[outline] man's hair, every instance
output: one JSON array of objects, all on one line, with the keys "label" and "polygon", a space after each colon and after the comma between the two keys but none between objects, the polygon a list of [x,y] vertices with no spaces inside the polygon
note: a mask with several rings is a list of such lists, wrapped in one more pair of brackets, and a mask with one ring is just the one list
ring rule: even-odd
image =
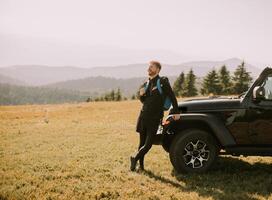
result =
[{"label": "man's hair", "polygon": [[160,62],[152,60],[151,62],[150,60],[150,64],[154,64],[158,69],[159,67],[159,70],[161,70],[161,66]]}]

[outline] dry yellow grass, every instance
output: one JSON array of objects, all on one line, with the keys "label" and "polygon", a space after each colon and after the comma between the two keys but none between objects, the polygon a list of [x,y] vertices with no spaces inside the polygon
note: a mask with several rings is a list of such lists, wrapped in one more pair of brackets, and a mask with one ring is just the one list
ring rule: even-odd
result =
[{"label": "dry yellow grass", "polygon": [[138,143],[138,136],[135,130],[135,125],[141,104],[138,100],[133,101],[115,102],[97,102],[74,104],[50,105],[0,106],[0,199],[138,199],[172,199],[272,199],[272,159],[259,157],[242,158],[224,157],[220,158],[214,171],[201,175],[176,175],[173,171],[167,153],[159,146],[154,146],[146,158],[146,172],[129,172],[129,156],[136,151]]}]

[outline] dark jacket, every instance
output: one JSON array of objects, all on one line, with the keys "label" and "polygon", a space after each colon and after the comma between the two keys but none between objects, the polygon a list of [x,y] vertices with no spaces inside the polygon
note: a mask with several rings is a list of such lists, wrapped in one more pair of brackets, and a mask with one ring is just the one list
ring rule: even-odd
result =
[{"label": "dark jacket", "polygon": [[[149,84],[146,93],[142,96],[140,96],[140,100],[143,104],[138,120],[137,125],[137,131],[139,127],[138,126],[139,118],[142,117],[147,120],[154,119],[163,118],[164,108],[163,110],[164,99],[166,95],[170,97],[172,104],[173,110],[172,114],[179,114],[180,112],[178,108],[178,105],[177,100],[172,89],[169,81],[167,77],[163,76],[161,77],[158,75],[152,79],[149,78]],[[159,90],[158,90],[156,85],[158,77],[159,79],[160,77],[160,82],[163,93],[164,94],[160,94]],[[144,85],[148,82],[146,81],[142,86],[140,87],[144,87]]]}]

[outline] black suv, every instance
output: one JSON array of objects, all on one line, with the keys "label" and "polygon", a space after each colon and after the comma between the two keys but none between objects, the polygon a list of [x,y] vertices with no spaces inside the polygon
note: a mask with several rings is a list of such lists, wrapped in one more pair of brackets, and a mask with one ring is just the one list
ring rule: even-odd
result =
[{"label": "black suv", "polygon": [[176,121],[171,120],[171,109],[161,128],[161,132],[158,131],[157,140],[154,144],[161,144],[166,151],[169,152],[171,163],[177,172],[194,172],[199,173],[207,171],[212,165],[219,154],[231,155],[236,156],[242,155],[247,156],[272,156],[272,68],[265,68],[261,74],[246,92],[235,98],[226,97],[195,99],[179,102],[179,108],[181,112],[181,116],[180,120]]}]

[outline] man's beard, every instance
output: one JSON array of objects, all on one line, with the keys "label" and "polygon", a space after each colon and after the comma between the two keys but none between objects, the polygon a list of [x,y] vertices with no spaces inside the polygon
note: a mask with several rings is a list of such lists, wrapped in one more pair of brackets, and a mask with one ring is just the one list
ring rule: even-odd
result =
[{"label": "man's beard", "polygon": [[152,72],[148,72],[149,76],[152,76],[156,74],[155,72],[151,71]]}]

